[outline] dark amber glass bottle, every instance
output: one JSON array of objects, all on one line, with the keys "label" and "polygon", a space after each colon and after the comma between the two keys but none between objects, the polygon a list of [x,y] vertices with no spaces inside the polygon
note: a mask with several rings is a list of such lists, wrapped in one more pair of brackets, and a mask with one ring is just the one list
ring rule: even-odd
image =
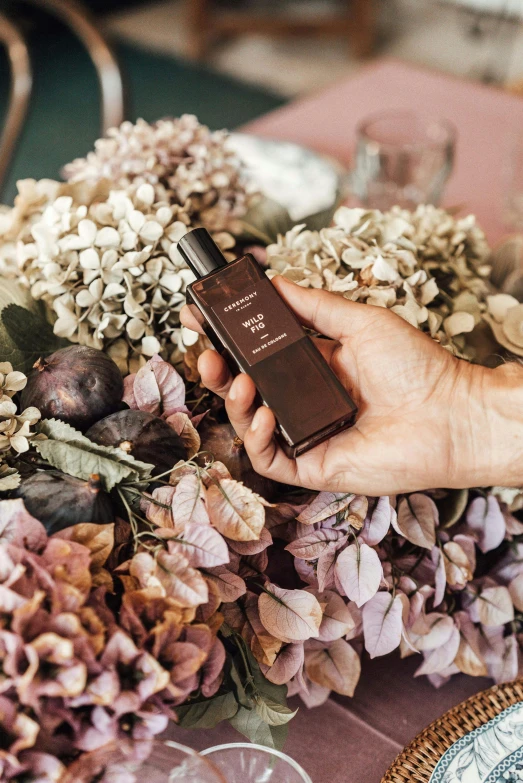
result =
[{"label": "dark amber glass bottle", "polygon": [[351,425],[355,419],[357,408],[314,344],[253,257],[246,255],[228,263],[206,229],[198,228],[185,235],[178,244],[178,249],[198,279],[188,286],[187,299],[193,313],[214,345],[227,359],[233,372],[243,371],[253,379],[263,403],[272,409],[277,419],[281,443],[287,454],[295,457]]}]

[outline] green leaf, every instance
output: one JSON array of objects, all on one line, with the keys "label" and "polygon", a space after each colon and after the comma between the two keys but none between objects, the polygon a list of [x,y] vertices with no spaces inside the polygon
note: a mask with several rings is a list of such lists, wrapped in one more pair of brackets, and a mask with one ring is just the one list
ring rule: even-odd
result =
[{"label": "green leaf", "polygon": [[148,478],[153,468],[152,465],[138,461],[125,452],[117,448],[97,445],[66,423],[53,419],[43,420],[38,429],[48,439],[32,441],[37,452],[54,467],[70,475],[87,480],[93,474],[99,474],[106,491],[110,491],[115,485],[126,479],[136,481]]},{"label": "green leaf", "polygon": [[276,746],[269,726],[258,713],[255,709],[250,710],[240,705],[237,714],[230,719],[231,725],[238,731],[254,743],[274,748]]},{"label": "green leaf", "polygon": [[205,701],[184,705],[176,708],[176,713],[181,727],[191,729],[212,729],[222,721],[233,718],[238,710],[238,705],[234,693],[229,692],[214,697]]},{"label": "green leaf", "polygon": [[263,196],[247,213],[242,220],[242,231],[246,236],[260,240],[267,244],[277,241],[278,234],[284,234],[293,227],[294,223],[285,207],[278,202],[268,197]]},{"label": "green leaf", "polygon": [[240,705],[247,707],[250,707],[252,703],[246,693],[244,685],[241,679],[241,676],[235,663],[231,658],[230,663],[230,669],[229,674],[236,693],[236,698]]},{"label": "green leaf", "polygon": [[297,710],[293,711],[286,706],[258,696],[255,700],[255,709],[262,719],[270,726],[275,727],[285,725],[297,714]]},{"label": "green leaf", "polygon": [[37,313],[31,311],[17,304],[12,303],[3,308],[1,318],[7,338],[0,342],[0,348],[3,360],[10,361],[17,370],[28,372],[32,367],[38,358],[48,355],[61,348],[71,345],[69,341],[56,336],[51,325]]},{"label": "green leaf", "polygon": [[279,726],[269,726],[270,729],[272,740],[276,749],[282,751],[284,747],[287,740],[289,728],[289,723]]}]

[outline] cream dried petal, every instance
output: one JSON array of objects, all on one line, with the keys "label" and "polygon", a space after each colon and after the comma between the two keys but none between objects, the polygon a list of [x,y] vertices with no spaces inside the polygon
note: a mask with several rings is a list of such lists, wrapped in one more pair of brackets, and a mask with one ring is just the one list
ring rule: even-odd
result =
[{"label": "cream dried petal", "polygon": [[120,236],[117,230],[110,226],[105,226],[97,232],[95,240],[96,247],[103,248],[113,247],[115,248],[120,246]]},{"label": "cream dried petal", "polygon": [[95,240],[97,232],[97,226],[92,220],[84,219],[79,222],[77,229],[79,235],[85,244],[86,247],[93,244]]},{"label": "cream dried petal", "polygon": [[523,304],[518,304],[517,306],[510,308],[507,312],[502,325],[502,329],[504,333],[509,340],[520,348],[523,348]]},{"label": "cream dried petal", "polygon": [[4,389],[9,391],[16,392],[24,389],[27,383],[27,378],[22,372],[16,371],[10,371],[6,376],[3,383]]},{"label": "cream dried petal", "polygon": [[82,268],[87,269],[94,270],[99,269],[100,265],[100,258],[98,252],[93,248],[89,248],[82,251],[79,255],[79,261]]},{"label": "cream dried petal", "polygon": [[126,331],[129,336],[132,340],[138,340],[142,338],[145,332],[146,325],[143,321],[137,318],[131,318],[126,325]]},{"label": "cream dried petal", "polygon": [[145,223],[139,232],[139,235],[141,239],[147,242],[153,243],[159,240],[163,233],[163,228],[158,222],[154,221],[146,221]]},{"label": "cream dried petal", "polygon": [[190,329],[182,325],[181,331],[182,339],[184,345],[188,347],[193,345],[197,342],[199,338],[199,334],[197,332]]},{"label": "cream dried petal", "polygon": [[154,189],[152,185],[148,183],[144,183],[137,188],[136,194],[136,198],[143,203],[148,206],[150,206],[154,203],[155,197]]},{"label": "cream dried petal", "polygon": [[436,280],[433,278],[431,278],[422,284],[421,289],[420,303],[425,306],[429,304],[437,297],[439,293],[439,289]]},{"label": "cream dried petal", "polygon": [[494,318],[496,322],[501,323],[505,320],[507,314],[510,309],[519,305],[518,299],[508,294],[501,293],[496,295],[487,296],[487,308],[490,315]]},{"label": "cream dried petal", "polygon": [[130,227],[136,234],[140,232],[146,222],[146,218],[144,214],[139,210],[133,209],[129,214],[127,218]]},{"label": "cream dried petal", "polygon": [[475,323],[474,317],[470,313],[464,312],[455,312],[444,320],[443,327],[448,337],[453,337],[461,334],[470,332],[474,329]]},{"label": "cream dried petal", "polygon": [[142,353],[146,356],[153,356],[161,351],[161,346],[159,340],[155,336],[151,335],[143,338],[141,342],[142,349]]},{"label": "cream dried petal", "polygon": [[380,254],[373,264],[371,271],[374,278],[383,282],[393,283],[397,279],[398,274],[394,268],[384,259]]}]

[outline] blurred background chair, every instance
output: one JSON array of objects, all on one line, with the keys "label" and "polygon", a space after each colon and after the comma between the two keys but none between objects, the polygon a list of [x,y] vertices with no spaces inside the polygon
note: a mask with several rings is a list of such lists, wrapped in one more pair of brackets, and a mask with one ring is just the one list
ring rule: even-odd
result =
[{"label": "blurred background chair", "polygon": [[201,59],[206,55],[211,45],[222,38],[254,33],[272,36],[293,37],[305,34],[343,38],[350,42],[352,52],[357,57],[369,56],[373,51],[376,33],[375,0],[344,0],[332,11],[321,12],[319,5],[309,13],[301,13],[298,4],[292,14],[285,13],[285,3],[233,3],[228,5],[218,0],[185,0],[189,22],[190,42],[190,53],[196,59]]}]

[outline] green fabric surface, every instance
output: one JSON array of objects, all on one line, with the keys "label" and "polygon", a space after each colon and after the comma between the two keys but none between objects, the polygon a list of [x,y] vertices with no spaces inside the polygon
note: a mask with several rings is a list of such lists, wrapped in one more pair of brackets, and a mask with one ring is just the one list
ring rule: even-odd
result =
[{"label": "green fabric surface", "polygon": [[[31,35],[30,47],[34,73],[34,84],[29,115],[1,200],[10,204],[16,192],[16,181],[21,178],[58,177],[60,169],[65,163],[89,151],[100,134],[99,92],[95,70],[87,54],[68,32],[57,26],[43,31],[42,35]],[[275,108],[284,103],[282,98],[187,62],[156,54],[125,44],[117,44],[116,51],[124,76],[127,103],[126,118],[132,120],[141,117],[151,122],[162,117],[193,113],[212,128],[233,128]],[[4,119],[9,85],[8,65],[3,52],[0,62],[0,118]]]}]

